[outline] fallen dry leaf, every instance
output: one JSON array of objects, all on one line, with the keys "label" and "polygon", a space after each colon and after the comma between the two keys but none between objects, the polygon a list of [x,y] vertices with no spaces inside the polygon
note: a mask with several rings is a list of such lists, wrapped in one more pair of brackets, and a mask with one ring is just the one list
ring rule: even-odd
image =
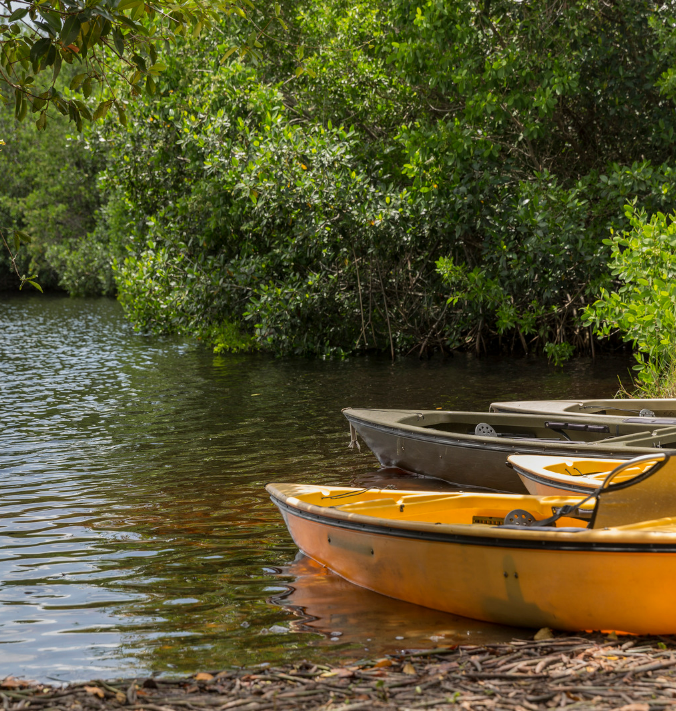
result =
[{"label": "fallen dry leaf", "polygon": [[553,633],[550,628],[544,627],[546,628],[542,628],[535,634],[533,639],[537,641],[549,639],[553,638]]},{"label": "fallen dry leaf", "polygon": [[127,703],[126,702],[126,695],[119,691],[115,693],[115,697],[118,703],[123,704]]},{"label": "fallen dry leaf", "polygon": [[379,668],[392,666],[392,662],[390,659],[384,658],[376,661],[376,662],[373,666],[373,668]]},{"label": "fallen dry leaf", "polygon": [[649,705],[644,703],[631,703],[618,708],[617,711],[649,711]]},{"label": "fallen dry leaf", "polygon": [[97,696],[102,699],[105,697],[104,690],[97,686],[84,686],[85,691],[89,694]]},{"label": "fallen dry leaf", "polygon": [[409,662],[408,662],[404,664],[402,668],[402,672],[405,674],[411,675],[415,675],[416,673],[415,667]]},{"label": "fallen dry leaf", "polygon": [[196,681],[210,681],[214,679],[214,676],[208,673],[202,672],[200,672],[194,677]]},{"label": "fallen dry leaf", "polygon": [[30,682],[24,680],[16,679],[10,675],[0,682],[0,688],[13,689],[22,688],[30,686]]}]

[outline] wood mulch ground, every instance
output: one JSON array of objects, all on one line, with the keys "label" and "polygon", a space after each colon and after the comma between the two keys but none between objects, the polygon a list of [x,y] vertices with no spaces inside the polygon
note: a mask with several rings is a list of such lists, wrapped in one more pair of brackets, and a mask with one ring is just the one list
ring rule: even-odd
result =
[{"label": "wood mulch ground", "polygon": [[0,697],[4,711],[93,711],[114,709],[160,711],[255,711],[304,709],[318,711],[337,711],[435,709],[543,710],[552,708],[639,711],[676,710],[676,640],[668,638],[590,635],[586,636],[562,636],[537,640],[515,640],[508,644],[462,645],[338,667],[307,663],[293,665],[205,672],[181,679],[131,679],[73,684],[58,688],[11,678],[0,681]]}]

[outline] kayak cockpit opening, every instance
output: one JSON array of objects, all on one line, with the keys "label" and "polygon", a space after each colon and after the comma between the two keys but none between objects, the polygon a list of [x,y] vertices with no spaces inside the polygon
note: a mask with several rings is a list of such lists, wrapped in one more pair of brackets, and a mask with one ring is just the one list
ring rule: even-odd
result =
[{"label": "kayak cockpit opening", "polygon": [[[442,525],[504,526],[509,513],[514,509],[514,501],[512,497],[500,494],[491,495],[460,492],[443,493],[424,493],[381,490],[355,490],[356,497],[345,496],[344,489],[301,497],[301,500],[344,514],[352,514],[384,520],[405,521]],[[572,500],[560,497],[524,497],[528,502],[528,510],[534,524],[558,514],[563,506],[579,501],[579,497]],[[577,527],[584,528],[591,517],[592,509],[575,511],[560,517],[552,529],[559,527]]]},{"label": "kayak cockpit opening", "polygon": [[444,421],[440,418],[437,422],[416,423],[416,425],[428,431],[436,431],[453,434],[477,436],[483,438],[497,438],[519,440],[534,440],[554,442],[560,441],[567,442],[577,441],[582,442],[595,442],[615,436],[616,432],[611,432],[609,426],[600,424],[556,421],[548,421],[512,424],[508,422],[487,421],[472,422],[455,419],[451,421]]}]

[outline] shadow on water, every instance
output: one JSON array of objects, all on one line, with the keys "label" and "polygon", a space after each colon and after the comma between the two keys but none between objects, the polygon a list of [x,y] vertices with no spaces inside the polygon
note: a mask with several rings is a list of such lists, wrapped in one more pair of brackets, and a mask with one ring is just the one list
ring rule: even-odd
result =
[{"label": "shadow on water", "polygon": [[0,305],[0,380],[2,444],[0,458],[0,671],[37,678],[77,679],[157,672],[178,672],[295,658],[340,658],[378,655],[398,648],[510,637],[515,630],[459,618],[395,601],[352,586],[305,559],[294,561],[297,551],[263,488],[268,481],[354,484],[393,483],[410,488],[449,487],[445,484],[377,469],[376,459],[367,451],[357,454],[347,449],[348,431],[340,410],[345,406],[485,409],[492,400],[612,396],[630,364],[626,359],[578,360],[557,371],[540,360],[476,359],[466,356],[424,362],[368,357],[331,361],[243,356],[216,356],[186,341],[134,336],[115,301],[32,297],[6,299]]}]

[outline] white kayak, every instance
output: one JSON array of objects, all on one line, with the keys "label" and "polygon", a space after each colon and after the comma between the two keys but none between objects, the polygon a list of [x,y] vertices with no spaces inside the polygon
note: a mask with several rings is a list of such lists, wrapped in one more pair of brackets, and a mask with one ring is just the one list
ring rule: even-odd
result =
[{"label": "white kayak", "polygon": [[513,468],[530,494],[539,496],[564,495],[573,493],[588,494],[599,488],[610,473],[621,464],[625,466],[614,481],[619,483],[633,478],[652,467],[660,456],[657,452],[654,459],[650,459],[650,455],[637,459],[631,467],[626,461],[615,459],[586,458],[533,455],[512,455],[507,458],[509,466]]}]

